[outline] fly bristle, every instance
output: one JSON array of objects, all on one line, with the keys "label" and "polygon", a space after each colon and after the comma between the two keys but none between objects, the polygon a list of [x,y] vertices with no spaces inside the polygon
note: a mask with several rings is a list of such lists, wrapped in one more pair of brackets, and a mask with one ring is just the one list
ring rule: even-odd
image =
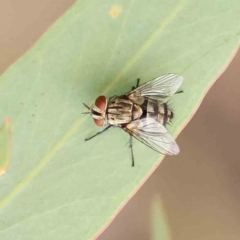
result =
[{"label": "fly bristle", "polygon": [[174,111],[175,111],[174,107],[169,103],[166,104],[168,109],[173,112]]}]

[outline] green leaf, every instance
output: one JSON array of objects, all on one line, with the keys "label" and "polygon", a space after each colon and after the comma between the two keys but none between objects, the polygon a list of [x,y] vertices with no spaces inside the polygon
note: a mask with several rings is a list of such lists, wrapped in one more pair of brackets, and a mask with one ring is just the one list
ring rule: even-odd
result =
[{"label": "green leaf", "polygon": [[160,162],[162,156],[136,141],[134,148],[136,167],[132,168],[130,151],[126,145],[129,139],[128,135],[119,129],[114,129],[88,142],[83,140],[100,130],[89,117],[84,117],[81,113],[85,110],[81,103],[91,104],[101,93],[109,96],[126,92],[135,84],[137,78],[144,82],[157,76],[170,72],[182,74],[185,80],[182,89],[185,94],[177,94],[170,100],[175,112],[175,118],[169,130],[173,135],[187,122],[213,81],[226,65],[237,47],[240,37],[240,0],[201,1],[167,0],[133,1],[128,0],[110,1],[100,1],[79,0],[58,20],[30,50],[1,76],[0,85],[0,119],[10,116],[12,129],[12,139],[11,162],[7,173],[0,176],[0,239],[8,240],[17,239],[22,240],[45,239],[91,239],[113,217],[128,197]]},{"label": "green leaf", "polygon": [[10,161],[11,145],[11,133],[10,120],[8,116],[5,117],[5,121],[0,127],[0,175],[6,172]]}]

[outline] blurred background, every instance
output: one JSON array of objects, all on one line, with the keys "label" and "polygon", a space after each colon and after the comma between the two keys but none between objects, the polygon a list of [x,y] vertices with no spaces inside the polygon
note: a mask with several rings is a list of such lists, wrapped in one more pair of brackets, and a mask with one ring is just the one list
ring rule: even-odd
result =
[{"label": "blurred background", "polygon": [[[153,198],[157,195],[161,202],[164,220],[168,230],[168,236],[165,240],[240,240],[240,159],[238,150],[240,149],[240,83],[239,79],[240,73],[240,51],[227,69],[209,91],[199,109],[190,122],[177,139],[181,152],[177,157],[166,157],[157,169],[138,192],[127,204],[105,232],[98,238],[99,240],[126,239],[140,240],[151,239],[152,223],[151,209]],[[50,0],[35,1],[29,0],[1,0],[0,17],[0,70],[1,74],[15,61],[30,48],[41,35],[74,1],[70,0]]]}]

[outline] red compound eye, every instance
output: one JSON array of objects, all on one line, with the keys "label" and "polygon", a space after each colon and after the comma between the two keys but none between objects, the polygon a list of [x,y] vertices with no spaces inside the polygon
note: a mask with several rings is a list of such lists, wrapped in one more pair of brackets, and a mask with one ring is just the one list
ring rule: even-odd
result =
[{"label": "red compound eye", "polygon": [[100,96],[96,99],[95,104],[99,109],[104,110],[105,110],[107,101],[106,102],[106,97],[104,96]]},{"label": "red compound eye", "polygon": [[[105,111],[107,102],[107,100],[105,96],[100,96],[96,99],[95,104],[99,109],[100,109],[104,111]],[[94,119],[95,124],[99,126],[103,126],[104,124],[104,119],[98,120],[100,119]]]}]

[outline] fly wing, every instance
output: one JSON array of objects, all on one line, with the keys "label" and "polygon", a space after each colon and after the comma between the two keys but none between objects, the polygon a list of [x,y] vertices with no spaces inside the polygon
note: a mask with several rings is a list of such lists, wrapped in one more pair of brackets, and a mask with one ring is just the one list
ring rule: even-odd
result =
[{"label": "fly wing", "polygon": [[177,155],[180,151],[178,146],[173,138],[168,132],[166,128],[161,124],[153,119],[149,118],[145,118],[143,119],[139,119],[131,122],[125,126],[124,130],[149,147],[156,151],[166,155]]},{"label": "fly wing", "polygon": [[151,100],[156,100],[160,103],[164,103],[168,101],[171,96],[178,90],[181,85],[183,81],[183,77],[179,75],[175,74],[168,74],[161,76],[149,81],[133,90],[127,93],[126,96],[135,103],[142,105],[144,98]]}]

